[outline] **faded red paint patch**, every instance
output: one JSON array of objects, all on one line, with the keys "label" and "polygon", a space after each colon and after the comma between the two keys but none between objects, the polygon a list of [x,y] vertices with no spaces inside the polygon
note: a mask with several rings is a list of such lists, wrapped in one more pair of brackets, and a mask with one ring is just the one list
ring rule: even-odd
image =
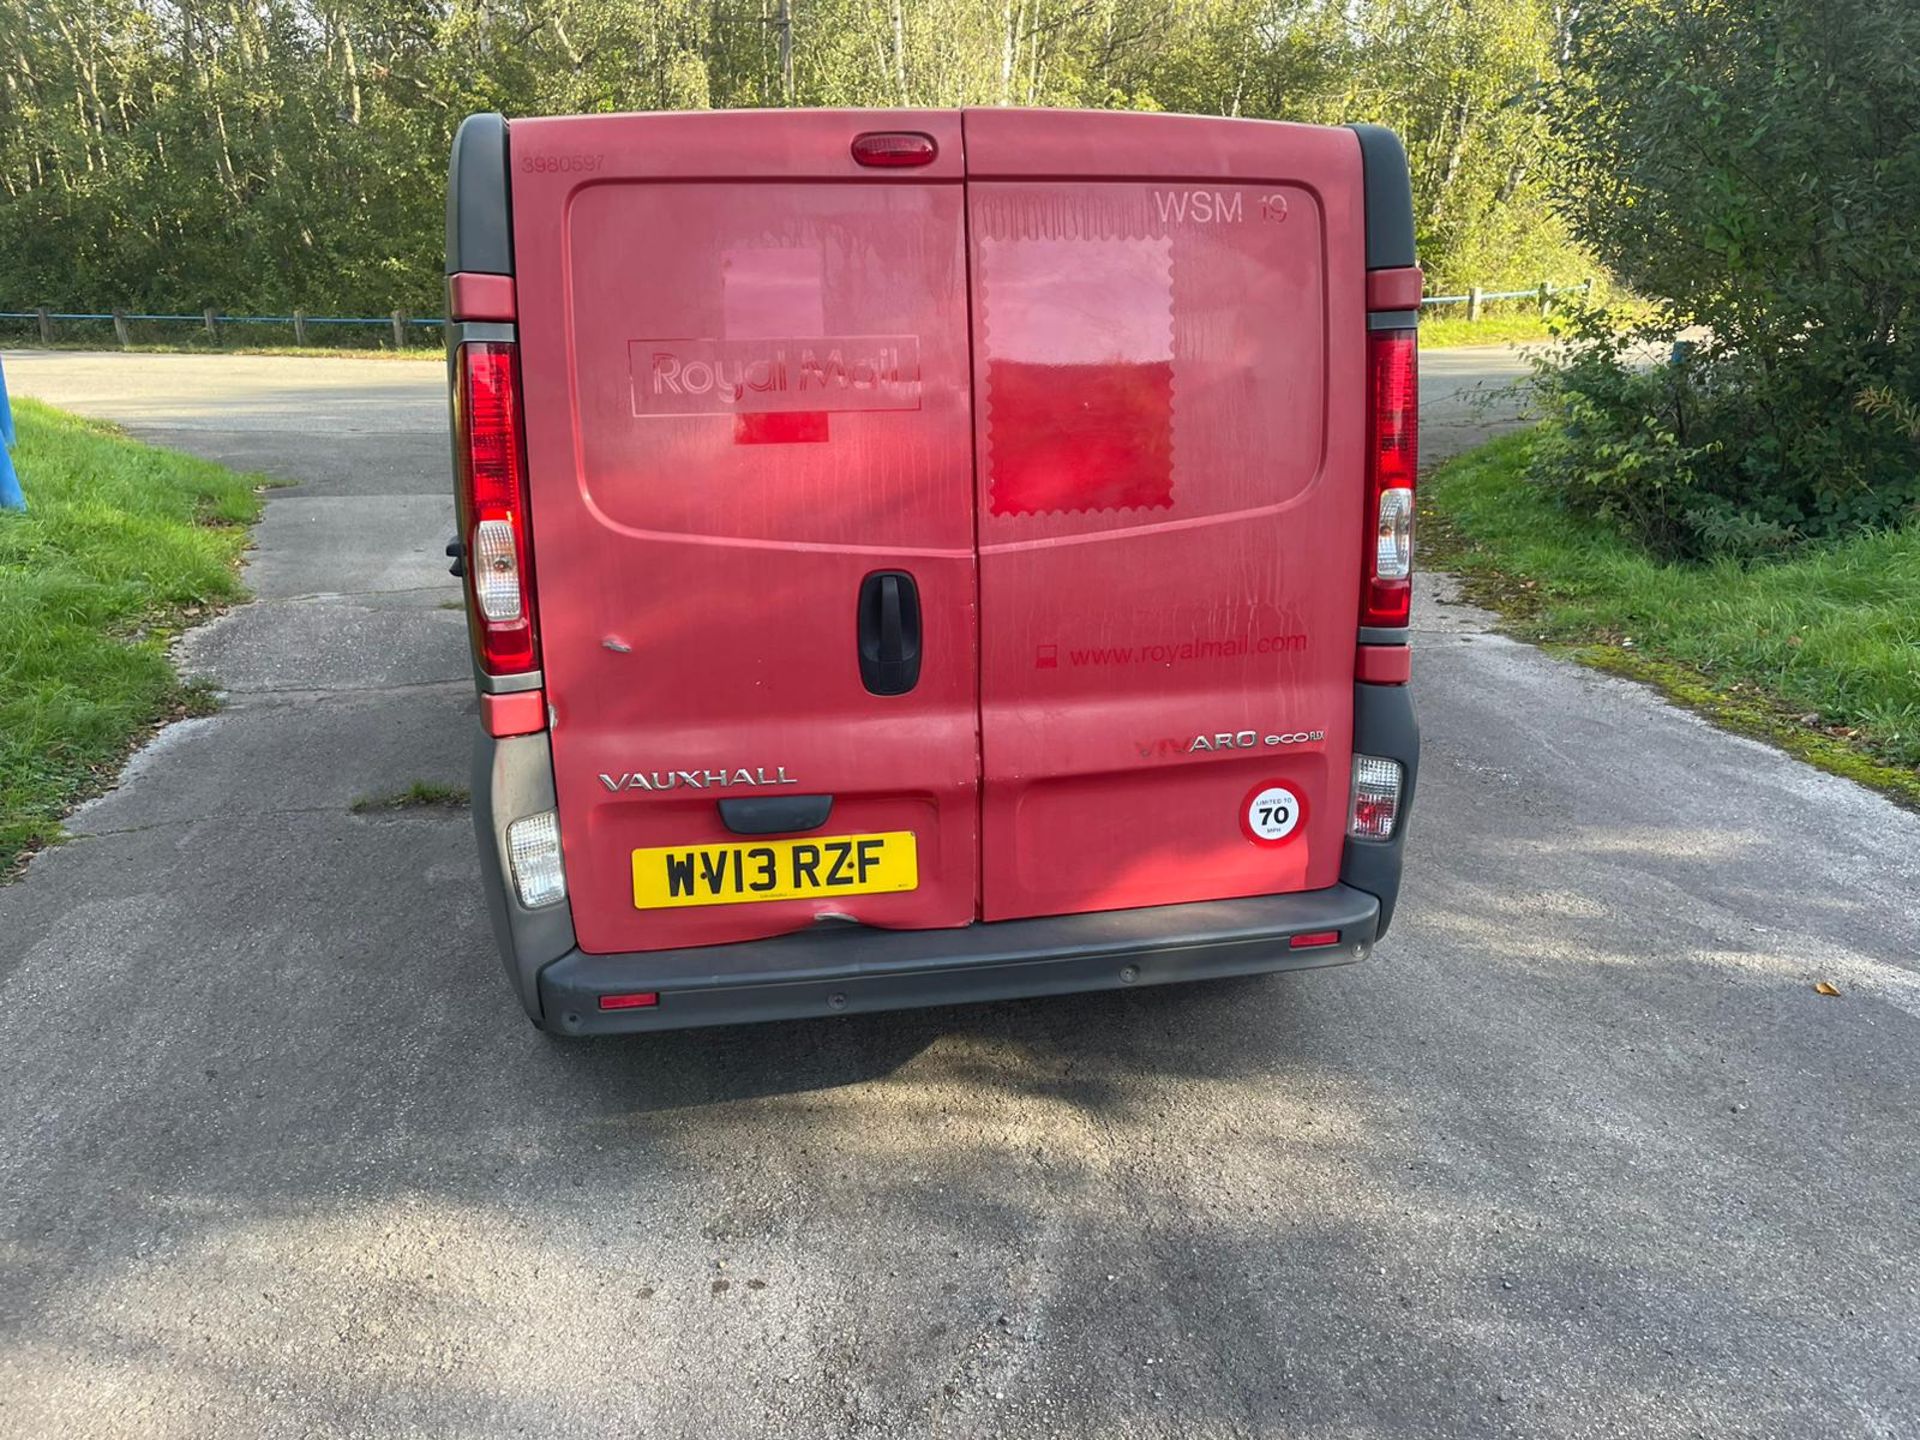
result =
[{"label": "faded red paint patch", "polygon": [[829,440],[829,415],[825,412],[742,413],[734,417],[734,443],[742,445],[792,443],[823,443]]},{"label": "faded red paint patch", "polygon": [[992,511],[996,514],[1032,514],[1171,507],[1173,500],[1172,453],[1172,361],[1143,364],[1053,365],[993,360],[987,368],[992,395]]}]

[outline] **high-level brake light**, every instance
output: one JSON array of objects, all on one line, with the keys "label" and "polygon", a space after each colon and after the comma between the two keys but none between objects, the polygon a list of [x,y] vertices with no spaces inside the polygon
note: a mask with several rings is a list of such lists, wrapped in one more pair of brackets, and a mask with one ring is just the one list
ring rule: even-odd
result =
[{"label": "high-level brake light", "polygon": [[458,357],[455,417],[461,478],[459,493],[460,516],[481,666],[490,674],[522,674],[539,668],[539,652],[532,597],[532,561],[516,347],[512,342],[478,341],[463,344]]},{"label": "high-level brake light", "polygon": [[1413,541],[1414,493],[1417,464],[1417,334],[1412,328],[1370,332],[1368,350],[1368,499],[1365,513],[1368,532],[1363,558],[1363,588],[1360,624],[1367,627],[1404,627],[1409,623]]},{"label": "high-level brake light", "polygon": [[857,164],[872,167],[916,167],[932,163],[937,153],[937,145],[931,136],[916,132],[868,132],[860,135],[852,142],[851,151]]}]

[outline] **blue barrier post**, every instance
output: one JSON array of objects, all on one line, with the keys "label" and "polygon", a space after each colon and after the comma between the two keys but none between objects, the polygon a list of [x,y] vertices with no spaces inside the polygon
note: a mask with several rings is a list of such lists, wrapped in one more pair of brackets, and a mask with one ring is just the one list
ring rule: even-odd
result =
[{"label": "blue barrier post", "polygon": [[26,502],[11,461],[10,451],[15,439],[15,430],[5,382],[4,369],[0,366],[0,510],[25,510]]}]

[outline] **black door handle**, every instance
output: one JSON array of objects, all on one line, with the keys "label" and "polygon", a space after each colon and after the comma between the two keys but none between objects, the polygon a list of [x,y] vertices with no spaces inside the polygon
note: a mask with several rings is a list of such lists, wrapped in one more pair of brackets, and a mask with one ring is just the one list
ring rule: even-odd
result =
[{"label": "black door handle", "polygon": [[857,608],[857,642],[863,684],[876,695],[896,695],[908,692],[918,683],[921,660],[921,618],[917,587],[911,575],[901,570],[870,573],[862,582]]}]

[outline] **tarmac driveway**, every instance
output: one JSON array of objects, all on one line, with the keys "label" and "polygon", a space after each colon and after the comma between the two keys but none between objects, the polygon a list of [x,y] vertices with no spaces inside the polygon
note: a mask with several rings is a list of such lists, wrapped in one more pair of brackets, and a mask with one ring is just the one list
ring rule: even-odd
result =
[{"label": "tarmac driveway", "polygon": [[[1920,1034],[1920,816],[1487,630],[1479,614],[1423,597],[1415,683],[1427,742],[1401,912],[1374,960],[1320,975],[558,1046],[527,1026],[497,973],[464,813],[352,815],[351,802],[423,779],[463,785],[473,708],[442,544],[450,531],[440,370],[409,362],[9,353],[15,391],[121,421],[142,437],[300,481],[270,498],[248,579],[260,599],[190,637],[186,661],[231,692],[222,714],[170,728],[0,899],[0,1435],[899,1436],[1911,1435],[1920,1431],[1920,1245],[1915,1046]],[[1429,453],[1483,430],[1460,391],[1518,368],[1499,351],[1425,356]]]}]

